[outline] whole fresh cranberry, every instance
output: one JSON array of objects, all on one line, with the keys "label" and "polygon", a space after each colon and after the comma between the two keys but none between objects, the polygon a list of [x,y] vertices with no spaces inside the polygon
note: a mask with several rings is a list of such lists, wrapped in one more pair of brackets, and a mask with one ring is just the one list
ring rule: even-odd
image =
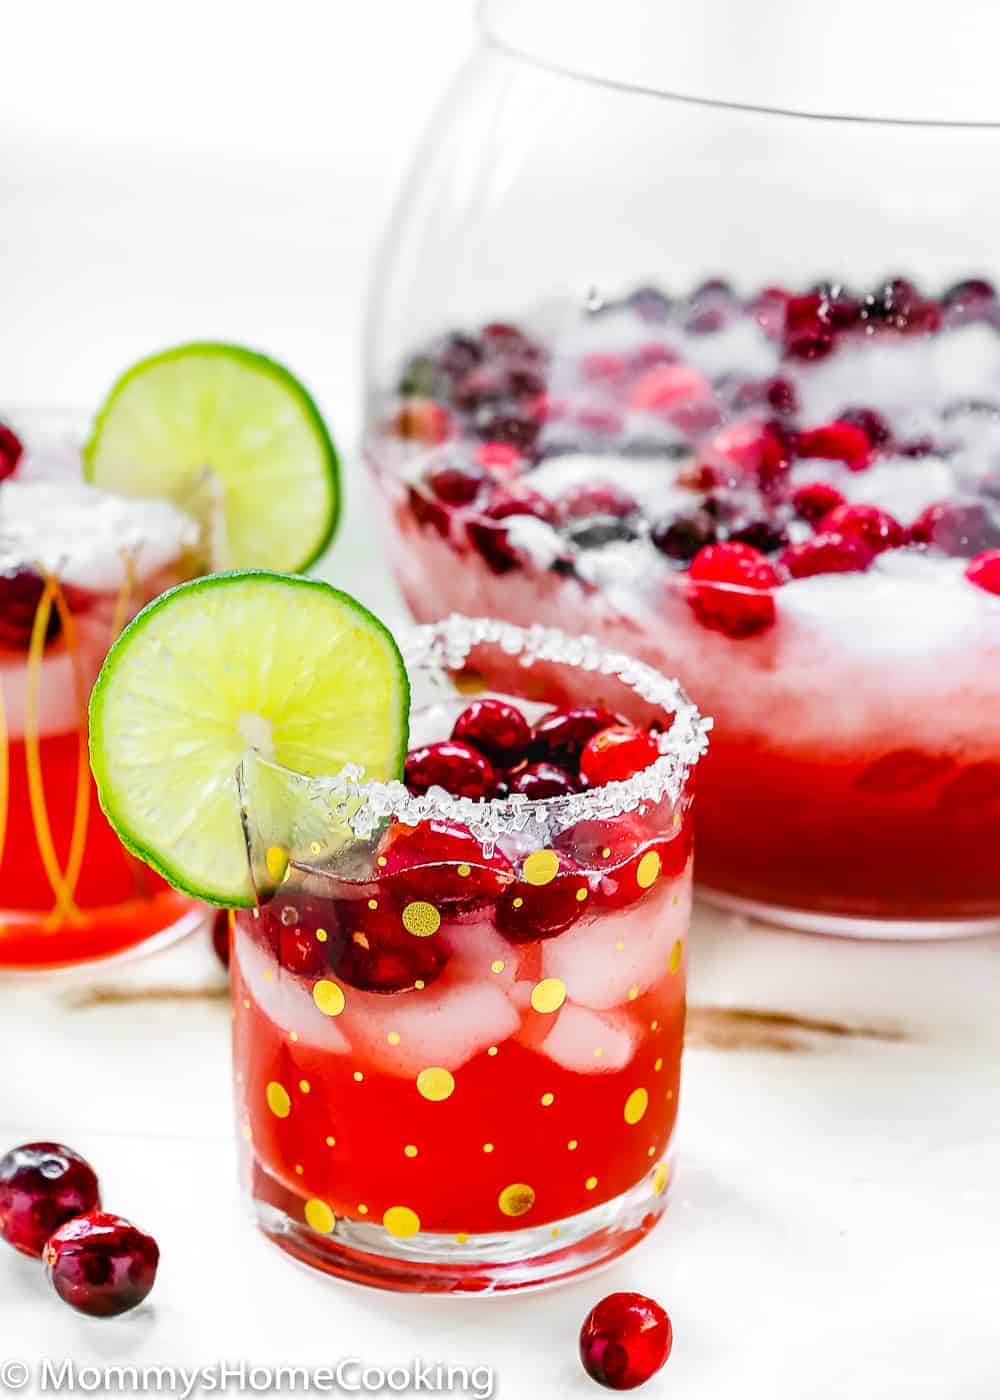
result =
[{"label": "whole fresh cranberry", "polygon": [[398,900],[377,900],[375,910],[371,909],[368,900],[337,901],[334,918],[327,921],[336,926],[336,936],[332,938],[330,929],[325,947],[329,950],[322,969],[329,968],[339,980],[359,990],[385,994],[413,989],[419,981],[428,986],[441,975],[447,962],[447,953],[440,940],[432,936],[418,937],[409,932],[400,916],[406,906],[400,909]]},{"label": "whole fresh cranberry", "polygon": [[910,542],[929,545],[951,556],[968,557],[1000,546],[1000,527],[982,502],[945,501],[927,506],[910,526],[909,534]]},{"label": "whole fresh cranberry", "polygon": [[730,286],[721,279],[712,279],[696,289],[689,299],[689,308],[683,322],[685,330],[690,334],[703,335],[716,333],[734,320],[739,309]]},{"label": "whole fresh cranberry", "polygon": [[703,626],[723,633],[733,639],[743,639],[758,634],[774,624],[776,613],[773,592],[781,584],[780,576],[765,556],[751,546],[735,542],[707,545],[696,555],[689,569],[687,583],[687,601]]},{"label": "whole fresh cranberry", "polygon": [[498,930],[512,943],[536,942],[555,936],[569,928],[584,912],[590,893],[588,882],[575,859],[568,854],[559,852],[556,871],[542,885],[526,879],[518,879],[503,892],[496,904],[496,921]]},{"label": "whole fresh cranberry", "polygon": [[790,446],[784,434],[771,424],[751,421],[733,424],[720,430],[702,447],[702,456],[709,465],[734,468],[738,472],[753,476],[761,487],[766,489],[786,474],[791,464]]},{"label": "whole fresh cranberry", "polygon": [[716,523],[705,510],[698,510],[690,513],[666,518],[653,526],[650,537],[654,547],[667,557],[680,562],[686,562],[692,559],[702,547],[716,540]]},{"label": "whole fresh cranberry", "polygon": [[7,1242],[23,1253],[38,1257],[50,1235],[68,1220],[99,1207],[100,1201],[97,1176],[85,1159],[68,1147],[53,1142],[36,1142],[12,1149],[0,1161],[0,1233]]},{"label": "whole fresh cranberry", "polygon": [[676,408],[692,401],[710,400],[712,396],[711,383],[693,366],[678,364],[661,364],[650,368],[635,381],[628,395],[628,403],[631,408],[647,412],[660,412]]},{"label": "whole fresh cranberry", "polygon": [[659,365],[676,363],[678,359],[677,352],[662,341],[650,340],[641,344],[633,350],[630,356],[629,368],[633,371],[641,371]]},{"label": "whole fresh cranberry", "polygon": [[469,538],[492,572],[502,575],[521,566],[524,560],[511,541],[509,533],[501,524],[504,520],[521,515],[532,516],[549,524],[553,523],[556,515],[554,503],[534,490],[524,490],[517,494],[507,491],[500,492],[483,513],[481,518],[470,522],[467,527]]},{"label": "whole fresh cranberry", "polygon": [[458,823],[433,818],[413,827],[399,821],[390,825],[380,844],[376,865],[380,886],[399,908],[414,900],[431,902],[444,913],[476,907],[496,897],[514,879],[512,866],[502,852],[495,849],[488,855],[482,845],[468,828]]},{"label": "whole fresh cranberry", "polygon": [[440,500],[450,505],[466,505],[474,500],[489,480],[488,474],[481,465],[472,461],[437,466],[428,474],[427,483],[434,495]]},{"label": "whole fresh cranberry", "polygon": [[830,573],[864,572],[871,563],[874,554],[865,541],[857,535],[823,531],[806,540],[790,545],[781,554],[779,563],[792,578],[799,579]]},{"label": "whole fresh cranberry", "polygon": [[213,949],[221,965],[228,970],[230,963],[230,915],[228,909],[216,909],[212,915],[211,932],[211,937]]},{"label": "whole fresh cranberry", "polygon": [[507,375],[503,368],[494,364],[484,364],[475,368],[456,382],[452,395],[455,405],[463,412],[470,413],[496,406],[508,397],[509,386]]},{"label": "whole fresh cranberry", "polygon": [[522,712],[515,705],[493,698],[474,700],[456,719],[452,732],[452,739],[477,750],[487,758],[495,768],[508,769],[514,767],[525,758],[531,739],[531,730]]},{"label": "whole fresh cranberry", "polygon": [[482,351],[478,342],[466,334],[457,331],[451,333],[444,338],[437,348],[437,361],[441,368],[452,378],[461,377],[474,368],[482,360]]},{"label": "whole fresh cranberry", "polygon": [[430,399],[416,397],[405,400],[397,412],[393,424],[396,435],[401,438],[418,442],[427,446],[437,445],[447,440],[451,433],[451,423],[448,413],[441,405]]},{"label": "whole fresh cranberry", "polygon": [[633,1389],[649,1380],[666,1363],[672,1348],[672,1327],[668,1314],[658,1303],[644,1295],[632,1292],[618,1292],[605,1297],[588,1314],[581,1329],[579,1345],[582,1364],[588,1375],[604,1387],[617,1390]]},{"label": "whole fresh cranberry", "polygon": [[530,515],[549,524],[555,523],[557,516],[557,510],[554,502],[535,490],[521,486],[499,490],[484,512],[487,518],[498,521],[521,515]]},{"label": "whole fresh cranberry", "polygon": [[498,475],[515,475],[524,461],[517,448],[508,443],[487,441],[477,444],[474,455],[477,463],[489,472]]},{"label": "whole fresh cranberry", "polygon": [[941,299],[946,322],[950,325],[959,325],[988,317],[993,311],[996,305],[996,290],[992,283],[984,279],[975,278],[963,280],[955,284],[944,293]]},{"label": "whole fresh cranberry", "polygon": [[[30,645],[36,613],[45,587],[42,577],[31,567],[21,567],[0,573],[0,645],[19,650],[25,650]],[[46,643],[54,640],[61,632],[61,621],[57,608],[52,606],[46,629]]]},{"label": "whole fresh cranberry", "polygon": [[773,340],[780,339],[784,334],[787,317],[787,307],[791,298],[788,292],[778,287],[766,287],[756,294],[749,304],[749,310],[766,335]]},{"label": "whole fresh cranberry", "polygon": [[59,1296],[77,1311],[96,1317],[116,1316],[135,1308],[146,1298],[154,1285],[159,1259],[159,1249],[154,1239],[120,1216],[92,1210],[67,1222],[54,1233],[44,1246],[43,1260],[47,1277]]},{"label": "whole fresh cranberry", "polygon": [[630,493],[612,482],[598,481],[579,485],[568,491],[558,502],[558,511],[561,521],[572,521],[595,515],[603,515],[615,518],[625,518],[637,512],[639,504]]},{"label": "whole fresh cranberry", "polygon": [[593,352],[583,356],[580,361],[580,373],[582,378],[592,383],[614,383],[621,380],[628,370],[628,362],[625,356],[614,352]]},{"label": "whole fresh cranberry", "polygon": [[508,780],[508,793],[522,795],[533,801],[571,794],[577,790],[577,784],[571,773],[563,768],[547,762],[541,761],[524,766]]},{"label": "whole fresh cranberry", "polygon": [[626,723],[621,717],[603,706],[594,705],[552,710],[542,716],[534,725],[530,750],[530,757],[572,772],[577,770],[583,749],[588,740],[601,730]]},{"label": "whole fresh cranberry", "polygon": [[446,740],[411,749],[405,758],[404,781],[411,791],[419,796],[435,785],[442,787],[452,795],[477,799],[484,798],[492,788],[495,781],[493,766],[483,754],[465,743]]},{"label": "whole fresh cranberry", "polygon": [[840,412],[836,421],[850,424],[861,429],[865,433],[873,447],[883,447],[889,444],[892,438],[892,431],[888,422],[881,414],[870,408],[864,407],[850,407]]},{"label": "whole fresh cranberry", "polygon": [[792,506],[799,516],[815,526],[825,516],[836,507],[844,502],[844,497],[838,490],[827,482],[817,481],[798,486],[792,493]]},{"label": "whole fresh cranberry", "polygon": [[878,507],[870,505],[845,503],[834,508],[821,522],[822,531],[857,536],[865,543],[873,554],[898,547],[906,542],[906,531],[893,516]]},{"label": "whole fresh cranberry", "polygon": [[23,452],[23,446],[19,439],[9,427],[0,420],[0,481],[14,474]]},{"label": "whole fresh cranberry", "polygon": [[671,305],[670,298],[658,288],[651,286],[640,286],[631,292],[626,300],[629,307],[644,321],[650,323],[660,322],[666,319]]},{"label": "whole fresh cranberry", "polygon": [[942,321],[941,309],[936,303],[924,298],[912,282],[904,278],[896,277],[888,280],[865,299],[861,312],[861,319],[872,326],[882,326],[906,333],[933,333],[940,328]]},{"label": "whole fresh cranberry", "polygon": [[776,413],[782,416],[792,415],[798,410],[799,404],[797,391],[795,385],[788,379],[782,376],[775,376],[766,382],[765,389],[765,397],[768,404]]},{"label": "whole fresh cranberry", "polygon": [[[688,821],[666,838],[661,837],[651,838],[649,832],[643,832],[641,846],[623,857],[619,855],[602,870],[602,876],[595,889],[596,903],[602,908],[619,910],[629,907],[646,896],[652,884],[676,878],[684,869],[690,858],[692,846],[692,823]],[[656,857],[651,870],[650,857]]]},{"label": "whole fresh cranberry", "polygon": [[420,485],[410,485],[407,489],[407,498],[410,510],[415,520],[422,526],[431,528],[444,539],[450,538],[451,528],[448,508],[427,494],[425,488]]},{"label": "whole fresh cranberry", "polygon": [[834,349],[834,333],[830,319],[830,305],[817,293],[810,293],[803,296],[788,297],[785,303],[783,334],[786,356],[808,362],[824,358]]},{"label": "whole fresh cranberry", "polygon": [[321,975],[346,932],[340,930],[336,920],[336,906],[330,899],[307,895],[299,891],[291,892],[283,888],[271,901],[261,907],[259,915],[250,925],[253,934],[286,971],[297,977],[309,978]]},{"label": "whole fresh cranberry", "polygon": [[726,533],[727,540],[747,544],[765,554],[774,553],[788,543],[788,535],[783,521],[775,517],[761,514],[747,518],[737,517],[728,527]]},{"label": "whole fresh cranberry", "polygon": [[844,286],[835,280],[830,279],[816,285],[812,291],[819,296],[821,319],[835,330],[847,330],[855,328],[860,318],[861,304],[859,300],[850,294]]},{"label": "whole fresh cranberry", "polygon": [[976,586],[993,594],[1000,595],[1000,548],[983,552],[972,559],[965,571],[965,577]]},{"label": "whole fresh cranberry", "polygon": [[841,461],[852,471],[862,471],[870,465],[872,454],[872,444],[866,432],[855,424],[840,420],[835,420],[801,433],[798,442],[798,452],[801,457]]},{"label": "whole fresh cranberry", "polygon": [[529,413],[517,413],[513,411],[492,416],[478,430],[480,438],[493,442],[505,443],[517,448],[519,452],[529,452],[533,447],[538,435],[540,426],[537,420]]},{"label": "whole fresh cranberry", "polygon": [[591,787],[601,786],[609,782],[623,781],[656,761],[660,752],[655,739],[649,732],[630,725],[616,725],[600,731],[587,742],[581,755],[579,769],[581,777]]}]

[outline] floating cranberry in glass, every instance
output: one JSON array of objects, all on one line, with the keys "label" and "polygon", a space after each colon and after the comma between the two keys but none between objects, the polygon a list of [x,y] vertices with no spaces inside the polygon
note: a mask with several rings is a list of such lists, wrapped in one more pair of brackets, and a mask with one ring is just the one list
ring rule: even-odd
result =
[{"label": "floating cranberry in glass", "polygon": [[398,907],[411,900],[430,900],[444,912],[472,907],[496,897],[513,879],[513,870],[507,858],[497,849],[487,856],[480,843],[467,828],[455,822],[428,819],[415,829],[402,822],[391,824],[381,842],[376,868]]},{"label": "floating cranberry in glass", "polygon": [[872,454],[872,444],[866,432],[859,426],[843,420],[836,420],[801,433],[798,439],[798,455],[802,458],[815,458],[842,462],[852,471],[862,471],[870,465]]},{"label": "floating cranberry in glass", "polygon": [[873,554],[898,547],[905,543],[906,533],[897,520],[887,512],[873,505],[846,503],[837,507],[822,519],[821,526],[824,531],[856,536],[866,544]]},{"label": "floating cranberry in glass", "polygon": [[72,1218],[99,1206],[100,1198],[97,1176],[85,1159],[68,1147],[54,1142],[36,1142],[13,1149],[0,1160],[0,1233],[7,1242],[23,1253],[40,1257],[45,1242],[56,1229]]},{"label": "floating cranberry in glass", "polygon": [[610,481],[596,481],[574,487],[558,500],[559,517],[564,521],[572,521],[595,515],[604,515],[616,518],[624,518],[638,511],[638,503],[631,493]]},{"label": "floating cranberry in glass", "polygon": [[489,479],[486,470],[480,465],[474,462],[463,461],[440,466],[431,471],[427,478],[427,484],[438,499],[450,505],[466,505],[473,501],[483,488]]},{"label": "floating cranberry in glass", "polygon": [[530,752],[532,759],[542,760],[570,771],[576,770],[584,747],[588,740],[599,731],[625,722],[621,717],[603,706],[593,705],[551,710],[536,721],[533,731]]},{"label": "floating cranberry in glass", "polygon": [[[31,641],[36,614],[45,587],[43,579],[35,569],[22,567],[0,573],[0,645],[19,650],[27,649]],[[45,637],[46,643],[54,640],[61,632],[61,618],[54,602],[47,623]]]},{"label": "floating cranberry in glass", "polygon": [[629,725],[617,725],[600,731],[589,740],[583,750],[580,761],[580,774],[589,786],[596,787],[611,782],[624,781],[635,773],[649,766],[659,757],[659,749],[653,736],[648,732]]},{"label": "floating cranberry in glass", "polygon": [[451,431],[449,415],[441,406],[431,399],[412,398],[404,401],[396,416],[394,427],[399,437],[429,446],[435,446],[447,440]]},{"label": "floating cranberry in glass", "polygon": [[680,562],[690,561],[705,546],[716,541],[716,523],[706,510],[698,510],[688,514],[680,515],[665,519],[654,525],[650,535],[653,545],[668,558]]},{"label": "floating cranberry in glass", "polygon": [[221,965],[228,970],[230,963],[230,915],[227,909],[219,909],[212,915],[211,936],[213,950]]},{"label": "floating cranberry in glass", "polygon": [[94,1317],[116,1316],[135,1308],[146,1298],[154,1285],[159,1259],[159,1249],[153,1238],[122,1217],[98,1210],[71,1219],[53,1234],[44,1247],[43,1260],[47,1277],[60,1298],[78,1311]]},{"label": "floating cranberry in glass", "polygon": [[452,738],[479,751],[498,769],[509,769],[521,762],[527,753],[531,738],[531,730],[521,711],[511,704],[491,698],[474,701],[458,716],[452,731]]},{"label": "floating cranberry in glass", "polygon": [[416,794],[421,795],[433,786],[443,787],[453,795],[477,799],[485,797],[491,790],[495,781],[494,767],[482,753],[466,744],[452,740],[445,740],[411,749],[406,758],[404,772],[405,784]]},{"label": "floating cranberry in glass", "polygon": [[840,411],[837,422],[851,424],[863,431],[874,448],[888,445],[892,438],[892,430],[885,417],[873,409],[866,407],[852,407]]},{"label": "floating cranberry in glass", "polygon": [[398,911],[389,900],[372,910],[367,901],[341,901],[336,908],[336,921],[340,932],[335,941],[327,943],[331,950],[329,960],[324,962],[341,981],[361,991],[380,993],[392,993],[432,984],[443,971],[448,956],[438,940],[414,936],[401,924]]},{"label": "floating cranberry in glass", "polygon": [[557,866],[553,872],[544,872],[547,878],[540,882],[526,870],[526,878],[518,879],[504,891],[496,905],[496,922],[498,930],[510,941],[517,944],[547,939],[565,931],[584,913],[590,890],[586,877],[575,859],[567,854],[559,853]]},{"label": "floating cranberry in glass", "polygon": [[530,800],[540,800],[570,794],[577,790],[577,784],[571,773],[553,764],[542,761],[526,765],[510,778],[508,784],[508,793],[524,795]]},{"label": "floating cranberry in glass", "polygon": [[12,475],[15,471],[23,453],[23,447],[18,437],[7,425],[0,421],[0,481]]},{"label": "floating cranberry in glass", "polygon": [[816,525],[832,510],[844,501],[843,494],[827,482],[817,481],[803,484],[794,490],[792,496],[792,505],[797,514],[810,523]]},{"label": "floating cranberry in glass", "polygon": [[832,573],[864,572],[873,559],[873,551],[860,536],[825,530],[806,540],[788,546],[781,554],[779,562],[791,577],[797,579]]},{"label": "floating cranberry in glass", "polygon": [[689,568],[687,596],[688,601],[698,620],[706,627],[723,633],[733,639],[746,638],[767,630],[775,621],[775,604],[772,592],[781,582],[779,575],[762,553],[747,544],[725,542],[707,546],[699,551]]},{"label": "floating cranberry in glass", "polygon": [[948,555],[967,558],[1000,545],[1000,527],[991,512],[980,502],[945,501],[933,504],[925,508],[909,527],[909,542],[928,545]]},{"label": "floating cranberry in glass", "polygon": [[589,1376],[606,1388],[618,1390],[634,1389],[649,1380],[666,1363],[672,1348],[672,1326],[667,1312],[651,1298],[635,1292],[618,1292],[605,1297],[588,1314],[581,1329],[579,1343],[581,1361]]}]

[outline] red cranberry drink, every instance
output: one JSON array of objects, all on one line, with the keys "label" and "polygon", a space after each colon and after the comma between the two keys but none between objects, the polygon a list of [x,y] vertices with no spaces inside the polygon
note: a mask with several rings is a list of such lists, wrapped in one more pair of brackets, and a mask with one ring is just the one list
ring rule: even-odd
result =
[{"label": "red cranberry drink", "polygon": [[712,751],[699,781],[699,873],[707,888],[723,901],[816,929],[909,936],[976,930],[1000,920],[1000,471],[1000,307],[990,284],[973,279],[932,298],[898,277],[864,295],[828,283],[801,294],[770,287],[744,298],[717,280],[674,302],[653,288],[548,324],[544,334],[506,323],[446,335],[412,357],[370,440],[370,456],[385,504],[395,568],[411,609],[420,621],[473,609],[523,625],[564,623],[678,676],[718,723]]},{"label": "red cranberry drink", "polygon": [[185,576],[186,558],[199,537],[194,520],[165,502],[126,500],[68,478],[33,479],[33,469],[44,466],[36,459],[0,486],[0,790],[0,880],[3,890],[0,917],[0,966],[28,968],[64,964],[117,953],[171,929],[180,930],[198,920],[194,905],[126,853],[100,810],[87,761],[86,701],[105,654],[124,622],[158,591]]},{"label": "red cranberry drink", "polygon": [[[193,345],[166,352],[134,367],[113,387],[84,448],[49,415],[37,416],[19,430],[0,424],[0,968],[50,968],[104,957],[189,930],[204,912],[123,848],[101,811],[87,761],[89,693],[109,647],[128,620],[163,589],[206,569],[249,556],[303,568],[334,516],[335,457],[318,417],[286,370],[237,347]],[[299,503],[311,524],[284,518]]]},{"label": "red cranberry drink", "polygon": [[[237,906],[233,943],[234,1055],[246,1185],[262,1229],[289,1253],[331,1274],[399,1290],[481,1292],[537,1285],[582,1271],[631,1247],[663,1211],[679,1083],[691,873],[692,770],[706,744],[707,727],[678,686],[643,664],[555,632],[459,618],[415,631],[400,658],[384,630],[355,604],[321,584],[250,574],[211,581],[226,597],[209,601],[223,656],[253,615],[282,606],[288,627],[270,629],[270,655],[241,640],[247,702],[230,693],[232,739],[221,759],[239,763],[239,779],[204,819],[225,838],[196,852],[150,852],[177,883]],[[95,766],[108,810],[131,844],[148,849],[157,829],[130,791],[130,768],[114,736],[125,720],[141,729],[144,700],[119,672],[154,662],[152,645],[187,623],[193,585],[146,610],[110,657],[95,694]],[[528,698],[536,691],[575,690],[586,674],[594,700],[588,707],[554,706]],[[305,645],[311,658],[299,687],[275,679],[289,661],[302,668]],[[508,681],[505,694],[480,692],[503,658]],[[240,807],[246,844],[242,874],[237,862]]]}]

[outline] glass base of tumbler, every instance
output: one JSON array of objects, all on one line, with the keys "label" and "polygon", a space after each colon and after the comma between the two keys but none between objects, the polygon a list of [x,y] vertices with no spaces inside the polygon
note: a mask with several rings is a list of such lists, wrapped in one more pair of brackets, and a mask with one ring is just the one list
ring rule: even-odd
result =
[{"label": "glass base of tumbler", "polygon": [[258,1190],[251,1195],[251,1208],[261,1233],[296,1260],[336,1278],[389,1291],[483,1295],[549,1287],[606,1265],[638,1243],[655,1225],[667,1206],[669,1171],[665,1160],[631,1190],[597,1207],[562,1220],[515,1231],[479,1235],[460,1242],[456,1236],[421,1232],[409,1239],[393,1238],[378,1224],[338,1219],[331,1234],[319,1233],[261,1196],[275,1194],[273,1177],[270,1191],[259,1178],[265,1171],[257,1162]]}]

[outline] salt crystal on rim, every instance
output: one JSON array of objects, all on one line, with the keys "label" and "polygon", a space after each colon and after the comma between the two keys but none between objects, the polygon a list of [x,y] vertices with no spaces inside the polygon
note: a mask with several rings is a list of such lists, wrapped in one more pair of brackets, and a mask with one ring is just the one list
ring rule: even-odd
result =
[{"label": "salt crystal on rim", "polygon": [[123,584],[128,566],[147,577],[174,561],[197,543],[199,531],[195,521],[167,501],[128,499],[73,480],[9,481],[0,486],[0,571],[38,565],[72,585],[98,591],[115,590]]}]

